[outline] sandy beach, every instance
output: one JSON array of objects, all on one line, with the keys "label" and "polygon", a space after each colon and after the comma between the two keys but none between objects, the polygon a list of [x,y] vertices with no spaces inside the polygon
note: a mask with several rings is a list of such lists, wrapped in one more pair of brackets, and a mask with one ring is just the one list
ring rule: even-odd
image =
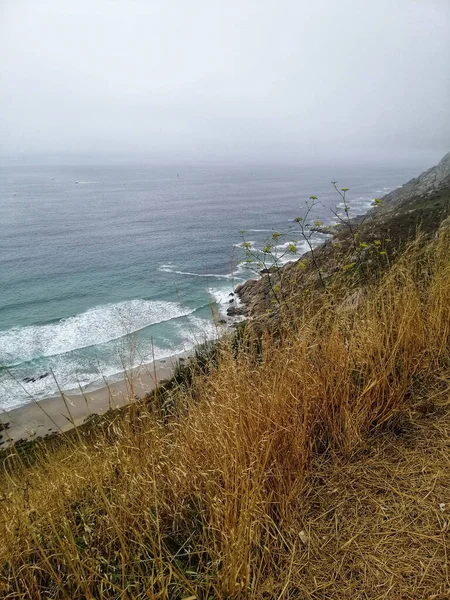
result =
[{"label": "sandy beach", "polygon": [[84,389],[82,393],[54,397],[28,403],[0,414],[1,429],[0,434],[0,448],[6,448],[11,443],[20,440],[39,438],[57,432],[64,432],[82,424],[90,417],[94,415],[101,415],[109,410],[121,407],[143,397],[155,388],[157,383],[170,378],[177,363],[181,360],[186,360],[193,352],[189,351],[137,367],[126,374],[122,379],[112,382],[106,381],[105,385],[92,390]]}]

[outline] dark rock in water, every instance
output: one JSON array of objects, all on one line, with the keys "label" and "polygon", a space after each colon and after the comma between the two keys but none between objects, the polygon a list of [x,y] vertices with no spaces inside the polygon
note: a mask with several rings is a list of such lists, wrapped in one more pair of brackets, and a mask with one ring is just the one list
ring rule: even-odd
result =
[{"label": "dark rock in water", "polygon": [[230,299],[229,302],[230,304],[234,303],[234,299]]},{"label": "dark rock in water", "polygon": [[184,362],[186,359],[182,357],[181,356],[178,360],[180,361],[178,362]]},{"label": "dark rock in water", "polygon": [[25,377],[23,380],[23,382],[28,383],[33,383],[50,375],[49,371],[35,377]]},{"label": "dark rock in water", "polygon": [[235,295],[234,292],[230,292],[229,295],[230,296],[234,296]]},{"label": "dark rock in water", "polygon": [[228,322],[224,319],[220,319],[218,322],[218,324],[223,325],[227,323]]},{"label": "dark rock in water", "polygon": [[245,312],[243,308],[234,306],[232,306],[227,309],[227,315],[230,316],[240,316],[245,314]]}]

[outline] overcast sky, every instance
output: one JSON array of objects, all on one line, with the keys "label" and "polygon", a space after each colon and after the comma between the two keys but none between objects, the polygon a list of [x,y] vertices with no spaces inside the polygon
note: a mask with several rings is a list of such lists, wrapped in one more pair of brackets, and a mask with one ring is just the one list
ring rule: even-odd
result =
[{"label": "overcast sky", "polygon": [[265,160],[386,157],[425,156],[432,162],[450,149],[450,0],[0,0],[0,153],[136,154],[173,160],[203,158]]}]

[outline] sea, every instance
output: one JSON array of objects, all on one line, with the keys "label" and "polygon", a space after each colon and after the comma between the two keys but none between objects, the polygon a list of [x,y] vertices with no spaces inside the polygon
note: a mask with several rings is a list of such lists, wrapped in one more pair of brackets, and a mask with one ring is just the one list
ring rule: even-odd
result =
[{"label": "sea", "polygon": [[[238,302],[232,292],[239,283],[258,275],[256,261],[246,264],[242,241],[247,240],[255,257],[275,231],[287,234],[277,240],[277,260],[295,260],[306,249],[294,220],[305,213],[305,202],[313,195],[319,199],[310,216],[332,224],[331,209],[341,202],[330,181],[347,188],[352,214],[364,214],[374,200],[418,174],[417,166],[404,165],[366,166],[346,164],[232,165],[159,165],[145,159],[18,159],[0,161],[0,410],[5,410],[58,394],[60,390],[71,392],[99,387],[122,376],[125,369],[177,354],[220,334],[220,328],[232,324],[226,310]],[[286,254],[287,241],[297,241],[297,254]],[[324,240],[317,234],[314,244]]]}]

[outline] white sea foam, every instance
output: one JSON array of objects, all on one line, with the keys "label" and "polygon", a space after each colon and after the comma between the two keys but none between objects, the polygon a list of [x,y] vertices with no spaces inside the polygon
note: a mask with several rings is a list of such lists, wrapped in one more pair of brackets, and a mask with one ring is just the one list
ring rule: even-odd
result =
[{"label": "white sea foam", "polygon": [[276,254],[281,252],[282,253],[287,250],[288,250],[290,244],[293,242],[296,244],[298,242],[292,241],[294,240],[290,240],[283,243],[276,245],[272,248],[272,252],[275,252]]},{"label": "white sea foam", "polygon": [[238,279],[244,281],[246,277],[240,277],[238,273],[242,274],[243,270],[238,264],[235,269],[232,273],[226,274],[219,274],[211,273],[203,274],[191,272],[182,271],[174,269],[173,265],[167,264],[169,265],[161,265],[158,269],[159,271],[164,272],[177,274],[197,277],[204,278],[209,278],[227,280],[233,280]]},{"label": "white sea foam", "polygon": [[83,313],[59,321],[55,323],[37,326],[17,327],[0,333],[0,365],[5,366],[31,360],[38,357],[47,357],[62,354],[78,349],[96,345],[120,338],[126,335],[140,330],[150,325],[163,322],[192,313],[195,309],[185,309],[176,303],[167,301],[154,301],[138,299],[115,304],[101,306],[90,309]]},{"label": "white sea foam", "polygon": [[[349,216],[352,217],[359,215],[365,214],[372,206],[373,199],[366,197],[360,197],[354,201],[349,203],[350,210],[349,211]],[[345,206],[343,202],[339,203],[335,207],[341,209],[341,218],[347,218],[343,210]]]},{"label": "white sea foam", "polygon": [[191,315],[184,323],[179,322],[175,324],[177,330],[180,337],[183,341],[182,349],[187,351],[190,350],[197,345],[213,339],[217,339],[219,333],[217,327],[212,320],[198,317]]},{"label": "white sea foam", "polygon": [[[245,243],[248,244],[248,248],[253,249],[255,248],[256,242],[257,241],[251,240],[245,240]],[[241,243],[237,243],[233,244],[233,247],[240,249],[244,249],[243,244],[243,242],[239,242]]]},{"label": "white sea foam", "polygon": [[232,274],[221,274],[207,273],[205,274],[176,270],[173,265],[169,264],[162,264],[158,269],[159,271],[164,272],[177,274],[191,276],[209,278],[224,279],[228,279],[232,278]]},{"label": "white sea foam", "polygon": [[233,294],[233,290],[230,286],[230,288],[208,288],[208,292],[211,298],[215,303],[220,304],[229,304],[229,300],[233,298],[233,296],[229,294]]},{"label": "white sea foam", "polygon": [[31,401],[59,395],[59,388],[68,393],[79,393],[80,389],[91,391],[104,385],[105,379],[110,381],[123,377],[123,372],[146,362],[151,362],[154,356],[155,360],[160,360],[181,352],[183,348],[165,349],[154,346],[146,349],[145,357],[141,352],[135,353],[131,351],[116,352],[108,356],[107,360],[101,359],[97,362],[88,357],[81,358],[68,354],[51,357],[51,367],[53,375],[48,373],[46,377],[29,382],[23,381],[23,375],[16,374],[13,368],[11,373],[3,373],[0,377],[0,396],[2,409],[9,409]]}]

